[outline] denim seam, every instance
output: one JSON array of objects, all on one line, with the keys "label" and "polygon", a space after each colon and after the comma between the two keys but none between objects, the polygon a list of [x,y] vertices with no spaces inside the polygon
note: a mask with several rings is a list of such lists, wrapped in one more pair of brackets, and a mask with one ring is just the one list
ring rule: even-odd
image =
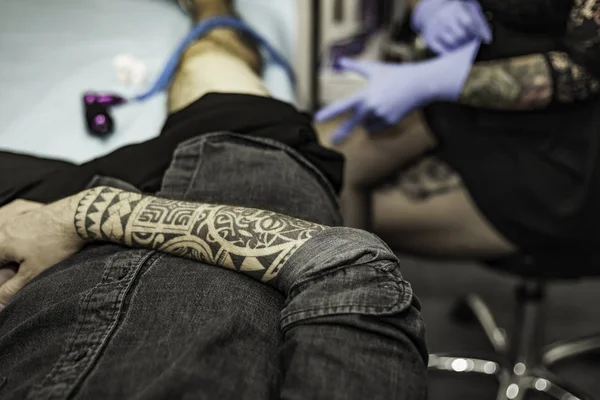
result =
[{"label": "denim seam", "polygon": [[[345,305],[299,310],[282,317],[280,321],[281,330],[285,330],[291,324],[316,318],[328,315],[339,315],[343,314],[354,315],[358,314],[377,315],[384,315],[400,304],[402,304],[396,312],[399,313],[403,312],[411,305],[410,299],[413,296],[412,289],[408,288],[406,284],[402,282],[403,290],[403,294],[400,300],[393,305],[389,306],[367,306]],[[352,307],[357,308],[354,310],[347,310]]]},{"label": "denim seam", "polygon": [[[34,386],[27,397],[30,398],[31,394],[37,390],[43,389],[42,388],[44,381],[49,380],[52,376],[56,375],[66,362],[66,354],[70,353],[70,349],[75,339],[80,333],[82,328],[79,319],[75,328],[68,336],[66,342],[66,347],[61,352],[61,356],[49,373],[44,378],[42,382]],[[100,282],[102,282],[107,272],[105,271],[109,270],[108,266],[113,264],[118,255],[119,254],[114,254],[103,263],[103,273]],[[82,308],[86,308],[91,300],[91,296],[88,296],[89,293],[95,290],[98,284],[84,294],[86,302],[81,304]]]},{"label": "denim seam", "polygon": [[[202,154],[205,142],[205,136],[202,136],[198,142],[199,143],[194,143],[194,147],[190,143],[190,148],[195,149],[198,153],[197,159],[196,166],[191,178],[188,182],[188,187],[184,195],[184,198],[188,198],[191,191],[196,178],[199,174],[200,168],[203,163],[204,159],[200,155]],[[187,151],[189,148],[185,146],[185,142],[180,145],[183,152]],[[174,159],[174,163],[177,161],[177,155]]]},{"label": "denim seam", "polygon": [[399,268],[396,264],[391,270],[389,269],[383,268],[373,264],[373,262],[364,262],[366,263],[355,264],[351,264],[341,265],[335,270],[316,277],[310,277],[306,278],[301,282],[294,285],[292,290],[290,290],[289,295],[290,297],[294,297],[298,292],[303,290],[303,288],[312,283],[318,282],[324,279],[328,279],[330,275],[337,273],[339,271],[345,270],[349,268],[366,267],[374,269],[378,271],[378,272],[389,273],[394,281],[399,282],[405,281],[402,276],[398,277],[391,272]]},{"label": "denim seam", "polygon": [[[331,205],[335,210],[340,210],[335,191],[323,173],[302,155],[294,149],[281,142],[270,139],[250,136],[225,131],[223,132],[214,132],[190,139],[179,144],[176,150],[171,167],[174,167],[177,157],[177,153],[193,149],[199,149],[198,155],[201,155],[203,147],[209,139],[216,138],[219,142],[223,142],[223,138],[229,136],[238,139],[261,144],[266,145],[276,150],[284,151],[302,167],[307,169],[315,175],[329,198]],[[195,179],[199,171],[202,161],[202,157],[198,157],[199,160],[185,195],[187,197],[192,188],[191,186]]]},{"label": "denim seam", "polygon": [[406,302],[413,294],[412,289],[406,282],[399,282],[398,284],[402,286],[398,292],[402,292],[402,299],[389,306],[369,306],[362,304],[348,304],[326,307],[322,307],[299,310],[288,314],[284,318],[300,313],[314,311],[319,311],[327,309],[335,308],[356,307],[361,307],[372,310],[377,309],[391,309],[395,307],[399,304]]},{"label": "denim seam", "polygon": [[[70,356],[77,351],[77,339],[81,334],[91,313],[78,316],[77,325],[67,342],[60,358],[47,376],[28,393],[28,398],[37,398],[43,393],[56,397],[57,393],[56,386],[61,384],[67,386],[59,390],[60,396],[69,397],[94,367],[100,353],[106,346],[107,341],[114,332],[115,328],[119,321],[120,312],[115,315],[116,311],[122,307],[124,299],[130,291],[134,281],[143,265],[151,259],[156,252],[152,251],[134,255],[129,253],[123,260],[134,273],[130,271],[126,281],[119,281],[121,287],[115,300],[118,304],[112,304],[110,308],[112,322],[106,326],[98,326],[105,331],[103,336],[90,344],[92,351],[81,360],[75,360],[75,367],[80,366],[80,370],[69,384],[56,379],[67,366],[74,363]],[[104,263],[104,271],[99,283],[85,294],[85,302],[81,304],[81,310],[85,312],[98,290],[106,285],[105,280],[110,278],[111,267],[120,261],[120,254],[116,254]]]},{"label": "denim seam", "polygon": [[116,328],[120,321],[119,317],[123,309],[123,303],[127,295],[130,291],[137,276],[144,265],[151,260],[153,264],[159,257],[152,257],[157,253],[154,251],[149,251],[139,255],[136,260],[135,260],[130,263],[133,273],[129,273],[129,276],[119,297],[118,304],[113,304],[113,310],[116,308],[120,308],[119,312],[115,317],[113,321],[108,327],[96,346],[96,350],[92,354],[89,361],[77,378],[72,386],[70,391],[68,394],[69,396],[79,387],[81,383],[96,365],[98,357],[105,348],[110,337],[114,335]]},{"label": "denim seam", "polygon": [[[301,320],[317,317],[315,314],[318,312],[322,315],[332,313],[337,314],[339,309],[357,308],[361,310],[351,311],[345,311],[346,314],[379,313],[384,313],[404,303],[404,306],[400,306],[398,312],[402,312],[409,306],[414,295],[412,288],[408,282],[402,278],[395,275],[390,271],[378,268],[369,264],[369,267],[385,273],[398,285],[399,290],[402,294],[394,304],[387,306],[369,306],[362,304],[347,304],[334,306],[305,309],[300,310],[289,313],[282,312],[280,323],[282,330],[291,323]],[[305,286],[328,279],[344,269],[355,267],[356,265],[352,265],[335,271],[330,274],[326,274],[317,278],[304,283],[301,287],[295,288],[290,293],[289,297],[293,299]],[[310,314],[303,318],[296,316],[299,314]]]}]

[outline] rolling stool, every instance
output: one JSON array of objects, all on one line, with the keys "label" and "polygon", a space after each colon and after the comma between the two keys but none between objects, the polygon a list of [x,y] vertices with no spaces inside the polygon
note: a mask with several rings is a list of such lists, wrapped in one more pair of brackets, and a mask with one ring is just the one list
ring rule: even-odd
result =
[{"label": "rolling stool", "polygon": [[497,325],[488,307],[478,294],[470,294],[459,300],[455,306],[452,316],[460,321],[478,323],[484,330],[495,351],[495,359],[488,360],[445,354],[430,354],[429,370],[453,373],[470,373],[490,376],[497,378],[500,384],[497,400],[526,400],[528,392],[541,392],[551,397],[561,400],[598,400],[600,397],[594,398],[551,374],[548,369],[559,362],[571,358],[600,350],[600,334],[576,340],[559,342],[542,348],[543,339],[544,307],[546,303],[546,286],[553,281],[573,280],[596,276],[600,278],[600,255],[589,257],[574,257],[547,255],[542,257],[522,256],[489,263],[493,269],[519,276],[521,280],[516,289],[516,298],[517,302],[514,342],[510,342],[505,331]]}]

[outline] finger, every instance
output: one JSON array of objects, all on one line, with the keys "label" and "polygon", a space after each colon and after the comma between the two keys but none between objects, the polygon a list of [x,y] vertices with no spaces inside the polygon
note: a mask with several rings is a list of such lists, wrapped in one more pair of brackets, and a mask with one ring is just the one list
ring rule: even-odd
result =
[{"label": "finger", "polygon": [[438,42],[444,47],[445,51],[450,51],[454,50],[455,46],[455,41],[453,35],[449,32],[445,31],[440,34],[438,38]]},{"label": "finger", "polygon": [[22,273],[24,269],[22,265],[18,273],[13,277],[4,283],[0,288],[0,308],[4,308],[13,297],[17,293],[31,280]]},{"label": "finger", "polygon": [[366,108],[360,107],[355,112],[352,116],[342,123],[342,125],[336,131],[332,137],[332,144],[338,144],[347,139],[347,138],[358,126],[367,114]]},{"label": "finger", "polygon": [[16,271],[14,269],[10,268],[0,268],[0,287],[5,283],[11,279],[16,275]]},{"label": "finger", "polygon": [[34,210],[43,206],[43,204],[26,200],[18,199],[0,208],[0,225],[6,220],[20,214]]},{"label": "finger", "polygon": [[465,9],[461,9],[461,13],[460,11],[456,16],[456,22],[461,28],[463,30],[470,32],[472,31],[472,27],[474,24],[474,22],[469,11]]},{"label": "finger", "polygon": [[439,55],[447,54],[450,50],[440,41],[438,40],[434,40],[436,41],[432,41],[429,45],[429,48],[435,53]]},{"label": "finger", "polygon": [[373,61],[355,60],[350,58],[341,58],[339,62],[339,66],[342,70],[346,70],[351,71],[357,73],[366,77],[370,76],[373,70],[379,63]]},{"label": "finger", "polygon": [[488,22],[479,4],[475,2],[467,4],[471,11],[470,14],[472,22],[469,25],[465,26],[471,33],[475,35],[486,43],[491,43],[492,39],[492,32]]},{"label": "finger", "polygon": [[364,92],[361,92],[332,104],[322,109],[316,113],[315,118],[316,122],[320,123],[325,122],[334,118],[356,107],[363,98]]},{"label": "finger", "polygon": [[450,22],[446,28],[446,32],[447,32],[452,35],[452,36],[454,40],[458,37],[464,35],[465,30],[463,26],[458,19]]}]

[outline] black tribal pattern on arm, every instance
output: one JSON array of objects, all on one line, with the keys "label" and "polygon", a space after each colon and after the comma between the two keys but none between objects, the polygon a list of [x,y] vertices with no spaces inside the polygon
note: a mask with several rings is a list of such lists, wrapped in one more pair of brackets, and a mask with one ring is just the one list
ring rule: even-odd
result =
[{"label": "black tribal pattern on arm", "polygon": [[272,280],[279,272],[291,255],[312,237],[327,227],[269,211],[232,206],[203,204],[152,197],[101,186],[88,191],[78,204],[74,222],[78,233],[85,240],[106,241],[138,248],[146,248],[235,270],[265,282]]}]

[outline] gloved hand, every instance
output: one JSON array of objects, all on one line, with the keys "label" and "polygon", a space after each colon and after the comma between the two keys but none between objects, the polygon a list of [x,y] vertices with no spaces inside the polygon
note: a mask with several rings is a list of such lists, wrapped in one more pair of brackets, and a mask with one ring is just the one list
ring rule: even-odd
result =
[{"label": "gloved hand", "polygon": [[319,111],[316,115],[316,122],[324,122],[348,111],[354,112],[350,118],[343,123],[333,136],[333,143],[343,141],[361,122],[377,120],[389,125],[396,123],[413,110],[434,101],[455,101],[459,97],[480,45],[479,41],[474,41],[444,56],[423,62],[406,64],[396,64],[342,59],[339,64],[342,69],[356,72],[364,76],[369,80],[366,88],[354,95],[333,104]]},{"label": "gloved hand", "polygon": [[412,15],[411,25],[421,36],[428,48],[438,54],[444,54],[457,48],[472,40],[477,39],[485,43],[490,43],[492,39],[492,33],[479,3],[475,0],[422,0],[415,9]]}]

